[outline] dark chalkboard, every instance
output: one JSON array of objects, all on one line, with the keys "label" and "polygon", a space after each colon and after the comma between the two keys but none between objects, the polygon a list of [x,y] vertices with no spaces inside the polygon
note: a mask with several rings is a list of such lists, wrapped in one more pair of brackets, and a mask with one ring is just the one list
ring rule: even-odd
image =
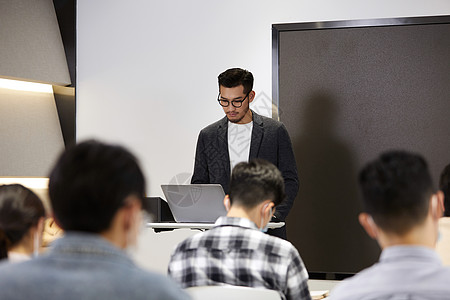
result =
[{"label": "dark chalkboard", "polygon": [[293,143],[300,180],[300,191],[288,218],[288,238],[298,249],[309,271],[321,273],[355,273],[377,261],[380,250],[378,245],[367,237],[357,221],[357,215],[361,210],[357,180],[357,173],[362,166],[381,152],[390,149],[404,149],[420,153],[427,159],[436,184],[439,174],[444,166],[450,162],[450,16],[284,24],[273,25],[273,101],[279,108],[279,117],[288,129]]}]

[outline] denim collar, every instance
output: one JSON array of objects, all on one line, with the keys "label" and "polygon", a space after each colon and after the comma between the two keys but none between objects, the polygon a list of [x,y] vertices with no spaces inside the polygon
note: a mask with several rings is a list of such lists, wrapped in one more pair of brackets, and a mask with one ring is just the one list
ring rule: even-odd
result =
[{"label": "denim collar", "polygon": [[102,237],[98,234],[70,231],[65,233],[63,237],[54,241],[48,254],[55,255],[63,254],[80,255],[96,255],[106,257],[112,257],[117,260],[120,260],[129,264],[133,264],[132,260],[128,257],[126,253]]}]

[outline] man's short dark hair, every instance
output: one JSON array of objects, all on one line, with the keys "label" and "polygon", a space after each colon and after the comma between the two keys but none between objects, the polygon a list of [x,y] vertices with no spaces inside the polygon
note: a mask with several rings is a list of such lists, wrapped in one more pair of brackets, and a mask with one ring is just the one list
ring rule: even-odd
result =
[{"label": "man's short dark hair", "polygon": [[399,234],[404,234],[417,225],[421,224],[425,219],[428,212],[429,200],[434,190],[430,173],[425,159],[420,155],[403,151],[390,151],[382,154],[375,160],[371,162],[362,169],[359,176],[359,181],[363,197],[363,204],[365,212],[371,215],[378,226],[384,231]]},{"label": "man's short dark hair", "polygon": [[125,200],[129,195],[134,195],[141,199],[145,196],[145,182],[143,174],[135,157],[123,147],[115,145],[109,145],[96,141],[91,140],[69,147],[60,157],[50,175],[49,186],[49,194],[55,218],[64,230],[82,231],[96,233],[100,233],[110,227],[113,218],[119,209],[125,205]]},{"label": "man's short dark hair", "polygon": [[246,70],[239,68],[232,68],[223,72],[218,76],[218,80],[219,88],[221,86],[229,88],[233,88],[238,86],[243,85],[244,89],[244,94],[248,94],[251,90],[252,92],[254,79],[252,73]]},{"label": "man's short dark hair", "polygon": [[230,202],[238,204],[250,209],[262,202],[269,199],[273,201],[275,206],[281,203],[285,199],[284,181],[280,171],[270,162],[260,159],[255,159],[248,162],[242,162],[236,165],[232,172],[230,184],[230,193],[229,191]]},{"label": "man's short dark hair", "polygon": [[450,164],[448,164],[441,173],[439,185],[440,190],[444,193],[444,205],[445,207],[444,216],[449,217],[450,215]]}]

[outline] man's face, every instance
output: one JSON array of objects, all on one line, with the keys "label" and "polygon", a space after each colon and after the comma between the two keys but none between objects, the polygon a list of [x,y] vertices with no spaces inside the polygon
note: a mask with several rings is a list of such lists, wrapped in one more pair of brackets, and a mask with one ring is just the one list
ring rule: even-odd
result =
[{"label": "man's face", "polygon": [[[227,100],[229,103],[227,107],[222,107],[229,121],[234,123],[243,124],[248,123],[252,121],[252,114],[249,108],[249,104],[253,99],[255,94],[252,90],[248,95],[244,93],[244,89],[243,85],[239,85],[239,86],[231,88],[220,86],[219,91],[220,91],[219,100]],[[240,107],[233,106],[232,101],[234,101],[235,105],[238,106],[242,104]],[[238,102],[242,101],[242,103]]]}]

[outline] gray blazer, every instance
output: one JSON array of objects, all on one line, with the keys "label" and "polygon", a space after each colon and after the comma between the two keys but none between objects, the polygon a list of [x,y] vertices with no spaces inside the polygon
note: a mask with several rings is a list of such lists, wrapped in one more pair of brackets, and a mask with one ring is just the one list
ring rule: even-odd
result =
[{"label": "gray blazer", "polygon": [[[266,117],[259,115],[252,111],[253,115],[253,127],[250,148],[249,160],[256,158],[264,159],[272,163],[279,168],[283,176],[285,182],[286,198],[277,208],[275,214],[278,219],[284,221],[288,214],[292,206],[298,191],[299,185],[296,163],[289,135],[285,127],[282,123]],[[229,190],[230,173],[231,175],[228,147],[228,121],[227,116],[201,130],[198,138],[193,176],[190,183],[212,183],[221,184],[226,194]]]}]

